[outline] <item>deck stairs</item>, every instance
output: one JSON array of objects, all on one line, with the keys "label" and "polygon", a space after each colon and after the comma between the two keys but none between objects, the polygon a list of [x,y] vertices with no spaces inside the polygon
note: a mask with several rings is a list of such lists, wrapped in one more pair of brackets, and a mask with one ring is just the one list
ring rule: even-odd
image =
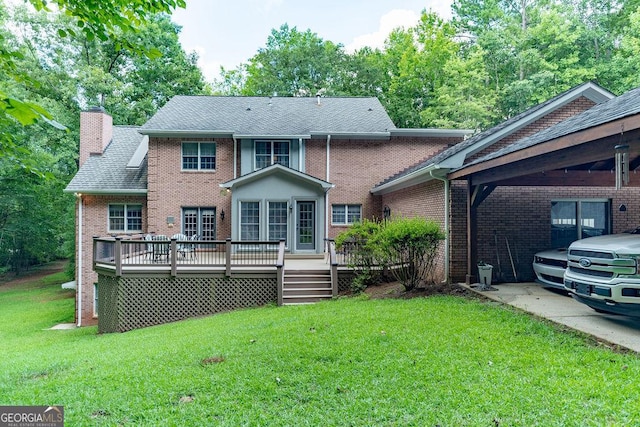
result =
[{"label": "deck stairs", "polygon": [[325,300],[332,299],[331,271],[327,268],[289,269],[285,267],[283,285],[282,301],[283,305],[306,304],[310,304]]}]

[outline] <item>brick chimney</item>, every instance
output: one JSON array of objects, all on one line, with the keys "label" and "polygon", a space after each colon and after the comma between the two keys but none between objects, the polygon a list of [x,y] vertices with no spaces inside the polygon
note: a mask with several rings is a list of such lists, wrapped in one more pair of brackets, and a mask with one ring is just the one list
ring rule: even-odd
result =
[{"label": "brick chimney", "polygon": [[104,150],[111,140],[113,135],[112,122],[112,117],[105,112],[104,108],[100,107],[93,107],[88,110],[81,112],[80,119],[79,166],[82,166],[91,154],[102,154]]}]

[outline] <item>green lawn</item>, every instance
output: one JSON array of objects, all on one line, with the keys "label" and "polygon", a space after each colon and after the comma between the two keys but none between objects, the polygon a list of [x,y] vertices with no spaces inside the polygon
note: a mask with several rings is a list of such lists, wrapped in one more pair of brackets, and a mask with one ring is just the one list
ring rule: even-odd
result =
[{"label": "green lawn", "polygon": [[371,300],[350,297],[310,306],[264,307],[206,317],[119,334],[96,335],[96,328],[54,331],[43,328],[72,319],[73,299],[58,286],[67,278],[61,277],[11,292],[0,287],[0,405],[64,405],[66,425],[204,426],[274,425],[295,426],[627,426],[640,424],[639,384],[640,360],[635,354],[619,354],[595,345],[592,340],[494,303],[448,296],[426,298]]}]

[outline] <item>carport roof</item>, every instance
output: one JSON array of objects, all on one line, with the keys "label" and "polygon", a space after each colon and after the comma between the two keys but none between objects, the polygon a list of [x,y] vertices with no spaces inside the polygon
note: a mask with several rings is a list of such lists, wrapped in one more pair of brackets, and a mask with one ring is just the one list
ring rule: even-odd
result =
[{"label": "carport roof", "polygon": [[382,194],[432,179],[434,175],[443,175],[448,171],[461,168],[466,158],[505,138],[535,121],[580,97],[585,97],[596,103],[606,102],[614,97],[612,93],[592,82],[587,82],[564,92],[513,117],[497,125],[440,152],[386,179],[374,187],[371,192],[375,194]]},{"label": "carport roof", "polygon": [[[606,171],[609,175],[614,168],[615,146],[628,143],[631,169],[636,168],[640,163],[640,145],[638,141],[640,133],[640,87],[619,96],[516,142],[454,170],[448,175],[449,179],[471,178],[473,185],[492,183],[506,185],[611,185],[610,180],[601,175],[599,179],[594,178],[598,172]],[[575,171],[572,181],[566,174],[552,182],[553,171],[561,169]],[[535,180],[512,180],[526,176],[532,177],[537,174]],[[589,179],[584,175],[580,176],[577,172],[585,171],[592,175]]]},{"label": "carport roof", "polygon": [[[622,95],[601,104],[596,105],[588,110],[567,119],[528,137],[526,137],[472,162],[458,169],[463,169],[469,166],[486,161],[545,142],[567,135],[640,113],[640,88],[636,88]],[[623,136],[625,128],[621,125],[619,132]]]}]

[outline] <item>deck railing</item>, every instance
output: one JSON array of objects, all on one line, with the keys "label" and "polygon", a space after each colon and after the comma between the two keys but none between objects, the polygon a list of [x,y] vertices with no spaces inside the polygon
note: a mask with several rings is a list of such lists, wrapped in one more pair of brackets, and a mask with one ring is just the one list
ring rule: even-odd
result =
[{"label": "deck railing", "polygon": [[159,239],[148,240],[137,238],[112,237],[106,238],[93,237],[93,266],[99,265],[114,268],[116,275],[121,275],[123,270],[129,268],[154,266],[159,268],[170,269],[172,275],[176,275],[179,270],[188,271],[198,267],[216,267],[224,270],[229,277],[233,268],[252,267],[271,267],[276,268],[279,260],[284,260],[284,241],[233,241],[229,239],[222,241]]}]

